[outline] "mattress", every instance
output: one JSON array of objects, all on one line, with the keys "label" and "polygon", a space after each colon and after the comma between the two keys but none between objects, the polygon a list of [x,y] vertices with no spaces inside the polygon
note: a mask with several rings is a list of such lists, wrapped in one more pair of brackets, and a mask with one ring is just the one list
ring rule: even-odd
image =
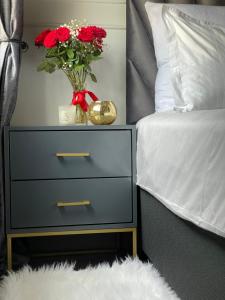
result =
[{"label": "mattress", "polygon": [[137,124],[138,131],[137,154],[137,184],[142,188],[151,194],[177,215],[192,222],[198,226],[221,236],[225,237],[225,137],[225,109],[217,109],[219,110],[193,111],[188,113],[170,112],[152,114],[140,120]]}]

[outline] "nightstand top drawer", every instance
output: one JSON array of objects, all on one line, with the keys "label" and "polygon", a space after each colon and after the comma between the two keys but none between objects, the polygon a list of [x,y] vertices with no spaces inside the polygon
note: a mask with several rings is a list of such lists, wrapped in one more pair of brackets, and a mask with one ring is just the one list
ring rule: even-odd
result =
[{"label": "nightstand top drawer", "polygon": [[132,152],[131,154],[132,135],[131,130],[73,130],[65,131],[61,130],[57,131],[52,130],[31,131],[27,130],[23,131],[10,131],[10,171],[12,180],[41,179],[83,178],[102,177],[122,177],[131,176],[132,172]]},{"label": "nightstand top drawer", "polygon": [[33,228],[55,226],[68,226],[101,224],[128,223],[133,221],[132,210],[133,205],[132,194],[132,183],[131,178],[99,178],[97,179],[78,179],[56,180],[15,181],[11,183],[11,227],[16,229],[23,228]]}]

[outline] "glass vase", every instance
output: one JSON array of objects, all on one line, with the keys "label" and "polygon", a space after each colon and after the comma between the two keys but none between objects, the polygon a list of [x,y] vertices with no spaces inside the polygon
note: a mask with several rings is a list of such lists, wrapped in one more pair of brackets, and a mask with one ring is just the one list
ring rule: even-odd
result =
[{"label": "glass vase", "polygon": [[82,110],[81,106],[78,104],[74,107],[76,108],[75,111],[75,116],[74,120],[75,124],[80,125],[87,125],[88,121],[87,113],[86,112]]},{"label": "glass vase", "polygon": [[[80,92],[78,91],[83,91],[85,88],[85,83],[87,74],[87,70],[84,68],[82,68],[77,71],[68,69],[64,69],[64,72],[69,80],[71,84],[73,89],[73,93]],[[87,125],[88,121],[88,119],[87,112],[84,111],[79,104],[76,104],[75,107],[75,114],[74,123],[78,125]]]}]

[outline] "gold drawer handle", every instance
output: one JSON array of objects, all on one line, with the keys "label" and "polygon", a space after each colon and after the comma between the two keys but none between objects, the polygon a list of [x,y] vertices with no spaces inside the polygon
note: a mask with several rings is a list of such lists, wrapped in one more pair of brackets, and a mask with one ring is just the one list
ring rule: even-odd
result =
[{"label": "gold drawer handle", "polygon": [[57,207],[65,207],[80,206],[86,206],[91,205],[91,202],[88,200],[82,200],[84,201],[72,202],[57,202]]},{"label": "gold drawer handle", "polygon": [[90,155],[90,153],[86,152],[83,152],[79,153],[56,153],[56,156],[59,157],[89,157]]}]

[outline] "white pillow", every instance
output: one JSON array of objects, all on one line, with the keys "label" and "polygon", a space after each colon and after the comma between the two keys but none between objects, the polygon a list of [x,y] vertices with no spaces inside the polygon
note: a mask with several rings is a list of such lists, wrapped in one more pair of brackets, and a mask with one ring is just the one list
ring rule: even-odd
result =
[{"label": "white pillow", "polygon": [[168,29],[169,56],[172,84],[174,89],[175,103],[175,107],[182,111],[186,111],[206,109],[217,109],[225,107],[225,28],[216,26],[208,22],[201,21],[194,19],[180,11],[173,8],[163,6],[163,18]]},{"label": "white pillow", "polygon": [[174,4],[167,4],[146,2],[145,7],[151,24],[153,35],[158,71],[156,79],[155,88],[155,107],[158,112],[164,111],[173,110],[175,105],[173,89],[170,72],[169,57],[167,35],[167,31],[166,26],[162,17],[162,10],[163,6],[170,7],[178,8],[185,13],[197,19],[219,24],[220,25],[225,26],[225,7],[211,6],[200,5]]}]

